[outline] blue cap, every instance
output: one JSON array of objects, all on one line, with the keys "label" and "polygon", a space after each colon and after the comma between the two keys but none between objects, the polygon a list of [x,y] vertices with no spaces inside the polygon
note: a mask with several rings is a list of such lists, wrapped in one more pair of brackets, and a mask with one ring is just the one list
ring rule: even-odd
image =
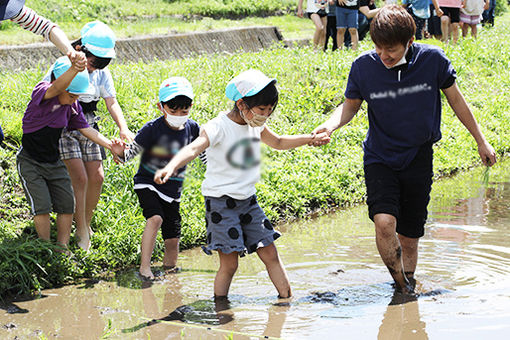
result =
[{"label": "blue cap", "polygon": [[191,84],[186,78],[180,77],[170,77],[162,82],[159,89],[159,102],[166,102],[176,97],[177,96],[182,95],[187,97],[193,100],[194,96]]},{"label": "blue cap", "polygon": [[114,32],[107,25],[100,21],[94,21],[88,23],[82,28],[81,33],[81,39],[82,45],[86,47],[94,56],[105,58],[115,58],[115,50],[114,50],[116,39]]},{"label": "blue cap", "polygon": [[226,96],[231,100],[236,101],[241,98],[246,97],[253,96],[259,92],[272,82],[276,82],[276,78],[269,78],[260,71],[255,69],[250,69],[243,72],[234,78],[227,84],[225,92]]},{"label": "blue cap", "polygon": [[[89,82],[89,75],[86,69],[78,73],[73,79],[69,86],[66,90],[71,93],[80,95],[81,94],[89,94],[94,92],[94,88]],[[71,62],[66,56],[58,58],[52,67],[52,71],[56,79],[59,77],[71,67]]]},{"label": "blue cap", "polygon": [[10,19],[19,14],[23,7],[25,2],[24,0],[0,0],[0,21]]}]

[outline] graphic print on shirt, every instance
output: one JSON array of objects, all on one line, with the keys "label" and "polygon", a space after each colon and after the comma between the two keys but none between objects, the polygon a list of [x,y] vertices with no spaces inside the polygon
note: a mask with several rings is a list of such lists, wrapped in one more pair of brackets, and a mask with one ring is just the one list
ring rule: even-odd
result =
[{"label": "graphic print on shirt", "polygon": [[[260,148],[260,139],[253,137],[251,138],[247,138],[241,139],[230,148],[226,156],[227,161],[232,167],[241,169],[246,170],[258,166],[260,163],[260,155],[261,154],[254,152],[255,148]],[[256,155],[258,154],[258,158]]]},{"label": "graphic print on shirt", "polygon": [[[170,160],[175,156],[182,147],[179,141],[175,140],[170,141],[168,135],[161,135],[153,147],[149,150],[148,155],[147,162],[143,164],[144,168],[152,174],[154,174],[158,169],[162,168],[167,165]],[[176,176],[170,179],[177,180],[184,180],[184,171],[180,171]]]}]

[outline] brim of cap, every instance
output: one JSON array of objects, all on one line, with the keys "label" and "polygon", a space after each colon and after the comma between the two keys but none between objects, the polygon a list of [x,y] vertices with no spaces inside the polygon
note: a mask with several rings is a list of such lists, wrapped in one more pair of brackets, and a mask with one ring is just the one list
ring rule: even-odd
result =
[{"label": "brim of cap", "polygon": [[273,82],[277,83],[275,78],[270,78],[267,82],[261,83],[259,86],[255,87],[248,92],[248,93],[244,95],[244,97],[248,97],[256,95],[258,93],[266,87]]},{"label": "brim of cap", "polygon": [[95,93],[95,90],[93,86],[89,84],[88,88],[81,90],[80,90],[69,88],[67,90],[69,93],[79,95],[84,95],[89,94],[91,95]]},{"label": "brim of cap", "polygon": [[24,5],[25,1],[23,0],[9,0],[7,4],[3,5],[1,5],[0,10],[0,21],[10,19],[15,16],[20,12]]},{"label": "brim of cap", "polygon": [[193,100],[193,94],[192,94],[188,92],[177,92],[170,95],[159,97],[160,102],[166,102],[178,96],[185,96]]},{"label": "brim of cap", "polygon": [[94,56],[102,58],[115,58],[116,56],[115,50],[113,48],[111,49],[99,49],[91,45],[87,44],[85,44],[85,48],[86,46],[89,52],[90,51]]}]

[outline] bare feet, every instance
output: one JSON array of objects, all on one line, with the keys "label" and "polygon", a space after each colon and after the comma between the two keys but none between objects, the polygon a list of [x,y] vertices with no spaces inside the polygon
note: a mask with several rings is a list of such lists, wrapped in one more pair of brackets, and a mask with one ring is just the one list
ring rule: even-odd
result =
[{"label": "bare feet", "polygon": [[140,276],[145,280],[153,280],[155,279],[154,275],[150,269],[150,267],[148,268],[144,268],[140,267],[139,272]]},{"label": "bare feet", "polygon": [[83,249],[84,251],[88,252],[91,246],[90,237],[88,230],[87,231],[84,235],[80,235],[76,234],[76,235],[78,242],[77,242],[79,247]]}]

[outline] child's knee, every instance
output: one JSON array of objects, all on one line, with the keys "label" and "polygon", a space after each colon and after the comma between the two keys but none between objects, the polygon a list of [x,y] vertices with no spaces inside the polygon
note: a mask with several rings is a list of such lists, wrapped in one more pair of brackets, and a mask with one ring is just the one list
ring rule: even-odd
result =
[{"label": "child's knee", "polygon": [[88,181],[91,183],[98,185],[102,185],[102,184],[104,181],[104,172],[102,168],[99,169],[90,174],[89,175]]},{"label": "child's knee", "polygon": [[159,229],[161,227],[163,220],[163,218],[159,215],[153,215],[147,219],[146,227],[151,227]]}]

